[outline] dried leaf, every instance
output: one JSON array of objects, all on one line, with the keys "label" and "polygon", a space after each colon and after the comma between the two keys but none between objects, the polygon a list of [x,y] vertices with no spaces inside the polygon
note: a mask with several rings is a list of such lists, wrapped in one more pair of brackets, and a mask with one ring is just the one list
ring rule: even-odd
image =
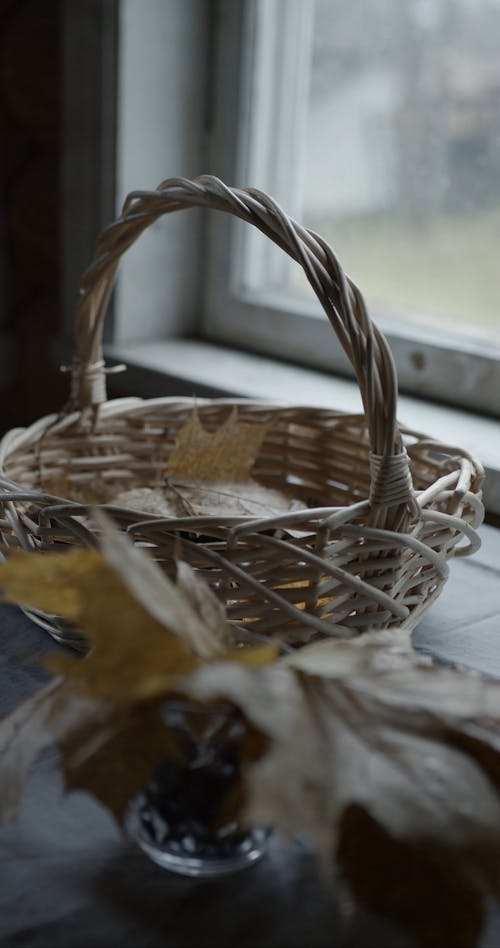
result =
[{"label": "dried leaf", "polygon": [[42,470],[41,475],[41,486],[43,491],[56,497],[69,499],[82,504],[92,504],[105,503],[114,491],[113,484],[98,472],[93,475],[92,480],[78,478],[78,468],[73,470],[76,476],[70,476],[69,470],[51,471],[49,475]]},{"label": "dried leaf", "polygon": [[251,480],[243,481],[205,481],[186,477],[181,480],[169,479],[164,487],[152,488],[138,488],[123,492],[113,498],[111,505],[140,511],[150,515],[172,518],[192,517],[203,516],[269,517],[302,508],[299,502],[280,491],[265,486]]},{"label": "dried leaf", "polygon": [[[245,715],[252,740],[242,744],[243,771],[224,803],[224,813],[242,813],[247,823],[276,826],[291,835],[309,833],[326,863],[336,860],[354,897],[370,910],[390,917],[424,945],[473,944],[479,933],[487,896],[500,896],[500,684],[482,681],[474,672],[438,668],[413,652],[408,637],[389,631],[346,641],[330,640],[304,647],[276,662],[277,644],[228,648],[229,628],[217,599],[190,568],[180,563],[177,586],[98,513],[102,550],[49,556],[19,555],[0,568],[0,584],[13,600],[59,612],[62,599],[67,616],[87,630],[95,650],[83,661],[60,656],[51,663],[77,683],[90,700],[78,702],[68,683],[41,694],[0,725],[0,754],[7,783],[0,801],[0,812],[13,812],[30,763],[54,735],[61,745],[68,786],[91,790],[121,819],[127,799],[146,784],[155,762],[177,753],[177,744],[159,716],[159,702],[174,690],[200,702],[229,701]],[[400,882],[409,872],[411,899]],[[413,907],[424,898],[426,915]]]},{"label": "dried leaf", "polygon": [[113,506],[135,510],[154,516],[167,517],[177,516],[171,503],[167,499],[164,487],[153,488],[145,487],[143,488],[133,488],[129,490],[120,492],[111,499],[109,506]]},{"label": "dried leaf", "polygon": [[251,478],[250,472],[267,432],[267,426],[238,421],[235,407],[227,420],[213,433],[203,428],[196,408],[192,411],[184,425],[180,428],[166,467],[164,486],[136,488],[121,492],[112,499],[111,505],[139,510],[157,516],[173,518],[214,516],[251,517],[258,518],[275,516],[296,509],[302,509],[302,505],[282,491],[259,484]]},{"label": "dried leaf", "polygon": [[[208,586],[187,563],[178,560],[177,564],[176,587],[179,598],[183,596],[189,605],[191,613],[195,613],[197,620],[197,634],[191,639],[193,648],[202,658],[211,659],[218,657],[230,648],[233,637],[232,629],[227,619],[225,608]],[[204,630],[203,642],[199,642],[200,634],[200,629]]]},{"label": "dried leaf", "polygon": [[392,837],[373,817],[360,807],[353,805],[344,811],[339,830],[339,843],[337,858],[344,882],[349,886],[351,898],[374,914],[387,918],[411,935],[418,945],[430,948],[447,948],[451,946],[473,946],[478,942],[483,926],[487,895],[474,879],[462,871],[463,857],[456,859],[448,849],[424,840],[407,842]]},{"label": "dried leaf", "polygon": [[0,800],[0,819],[15,813],[31,765],[43,749],[55,739],[60,743],[68,786],[91,790],[120,820],[129,797],[147,784],[154,765],[175,751],[172,735],[164,724],[154,699],[163,700],[180,676],[189,674],[204,659],[223,657],[230,662],[244,662],[259,667],[276,659],[277,645],[231,648],[234,637],[223,609],[207,585],[185,564],[178,564],[178,585],[173,584],[143,550],[119,533],[102,511],[93,513],[100,530],[101,553],[90,550],[51,555],[18,554],[0,566],[0,582],[7,600],[61,613],[84,629],[93,648],[84,660],[60,653],[46,662],[51,669],[68,677],[68,682],[55,682],[19,708],[0,724],[0,755],[3,779]]},{"label": "dried leaf", "polygon": [[[224,656],[235,639],[222,607],[207,585],[185,564],[179,564],[179,586],[173,584],[144,551],[117,530],[102,512],[94,511],[94,518],[100,529],[101,554],[94,551],[75,551],[47,556],[21,553],[0,566],[0,581],[6,600],[57,613],[77,624],[87,634],[92,650],[84,662],[66,654],[54,656],[46,663],[51,670],[77,681],[82,694],[124,703],[148,700],[169,691],[176,676],[188,674],[202,661]],[[276,650],[272,648],[253,657],[260,663],[275,660]],[[247,661],[246,649],[230,651],[230,661]],[[248,662],[252,661],[252,650],[248,651]]]},{"label": "dried leaf", "polygon": [[63,498],[72,498],[73,485],[67,473],[62,470],[57,471],[51,471],[49,475],[42,472],[41,479],[41,484],[42,488],[46,493]]},{"label": "dried leaf", "polygon": [[73,550],[68,553],[41,555],[13,551],[7,560],[0,565],[1,586],[4,600],[15,604],[31,606],[50,614],[58,614],[76,623],[84,607],[85,591],[99,583],[103,564],[101,553],[91,550]]},{"label": "dried leaf", "polygon": [[174,446],[168,460],[166,475],[177,480],[184,477],[204,481],[244,481],[249,478],[250,470],[260,450],[267,429],[265,425],[259,425],[238,421],[236,408],[233,408],[227,420],[214,432],[209,432],[202,426],[197,410],[193,410],[184,424],[178,431]]},{"label": "dried leaf", "polygon": [[[389,632],[348,641],[325,642],[304,648],[262,672],[216,664],[199,669],[184,685],[199,701],[225,697],[241,709],[248,720],[270,740],[266,754],[245,769],[245,815],[249,823],[270,823],[293,835],[306,831],[312,836],[325,860],[336,856],[354,895],[371,910],[389,916],[426,944],[474,944],[487,896],[500,897],[500,686],[480,680],[474,673],[436,668],[413,652],[408,641]],[[419,873],[425,871],[433,882],[432,917],[417,921],[411,902],[420,904]],[[459,925],[451,920],[456,896],[470,910],[468,942],[446,941],[451,932],[457,935]],[[411,899],[394,889],[406,865],[410,874]],[[361,839],[366,843],[361,858]]]},{"label": "dried leaf", "polygon": [[96,729],[83,726],[76,730],[64,741],[60,742],[66,786],[67,790],[83,790],[92,793],[114,816],[121,823],[128,805],[134,796],[146,788],[157,764],[166,759],[180,758],[180,749],[174,732],[166,726],[161,716],[161,707],[157,704],[136,705],[125,713],[115,714],[108,723],[109,733],[97,734],[101,739],[96,741]]},{"label": "dried leaf", "polygon": [[207,585],[189,566],[181,561],[177,562],[177,583],[173,583],[147,553],[118,531],[111,521],[103,512],[96,509],[93,516],[100,530],[99,543],[103,557],[136,600],[154,618],[162,625],[187,643],[195,655],[207,660],[222,656],[232,642],[232,631],[222,605]]},{"label": "dried leaf", "polygon": [[15,816],[19,808],[25,784],[32,766],[44,749],[53,744],[54,740],[67,738],[75,726],[91,728],[93,733],[98,733],[107,714],[107,709],[100,703],[93,701],[83,701],[76,698],[67,683],[56,679],[27,700],[0,722],[0,750],[1,772],[0,803],[0,825],[6,820]]},{"label": "dried leaf", "polygon": [[22,704],[10,715],[0,722],[0,751],[1,773],[0,810],[0,824],[5,820],[15,816],[19,807],[25,783],[32,765],[46,746],[52,742],[52,736],[47,724],[54,703],[56,690],[60,687],[60,683],[56,681],[51,683]]},{"label": "dried leaf", "polygon": [[279,656],[279,645],[275,642],[270,642],[264,644],[237,646],[228,649],[224,656],[225,661],[230,662],[237,662],[251,668],[262,668],[275,662]]},{"label": "dried leaf", "polygon": [[321,847],[326,834],[331,834],[333,802],[330,798],[322,737],[311,715],[301,686],[296,674],[280,662],[273,666],[257,670],[237,665],[223,665],[216,663],[204,667],[182,684],[182,689],[197,700],[209,702],[217,698],[228,699],[241,709],[250,724],[269,740],[269,750],[266,755],[246,768],[244,773],[246,806],[245,817],[249,825],[268,825],[277,827],[292,837],[298,832],[309,831]]},{"label": "dried leaf", "polygon": [[80,692],[91,696],[129,703],[138,699],[146,699],[165,692],[176,675],[189,673],[199,661],[186,641],[167,629],[144,608],[100,554],[94,551],[72,551],[66,554],[37,555],[31,553],[19,554],[0,566],[0,583],[6,600],[56,613],[72,621],[85,632],[93,649],[84,661],[68,655],[53,656],[47,663],[50,669],[79,683]]},{"label": "dried leaf", "polygon": [[267,487],[251,480],[239,481],[222,480],[206,482],[192,478],[184,478],[180,480],[169,480],[165,488],[165,495],[172,511],[170,515],[175,517],[196,516],[227,516],[263,518],[281,514],[301,507],[298,502],[281,491]]}]

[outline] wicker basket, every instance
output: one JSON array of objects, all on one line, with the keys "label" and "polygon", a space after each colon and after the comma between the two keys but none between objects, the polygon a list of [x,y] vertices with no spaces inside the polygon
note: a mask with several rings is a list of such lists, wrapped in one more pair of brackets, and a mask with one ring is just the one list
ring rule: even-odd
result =
[{"label": "wicker basket", "polygon": [[[481,466],[464,451],[438,443],[398,425],[396,418],[397,384],[395,368],[386,340],[370,320],[361,293],[343,271],[333,251],[321,238],[291,220],[270,197],[258,191],[231,189],[212,176],[195,179],[168,179],[154,192],[134,192],[127,198],[121,216],[98,237],[94,261],[82,279],[75,321],[75,347],[69,403],[60,415],[43,418],[28,428],[9,431],[0,444],[1,532],[5,546],[46,551],[96,542],[91,517],[96,477],[113,494],[138,486],[159,486],[178,430],[193,409],[192,399],[107,399],[101,341],[104,316],[121,256],[143,231],[162,215],[197,205],[227,212],[254,225],[301,265],[355,371],[364,405],[364,415],[246,400],[196,400],[199,417],[205,429],[214,431],[236,407],[239,419],[269,426],[251,474],[257,482],[293,494],[301,509],[275,517],[222,516],[162,518],[127,509],[108,508],[137,542],[146,543],[165,569],[173,574],[178,553],[200,571],[226,604],[231,620],[252,624],[252,631],[298,643],[319,636],[348,636],[389,627],[410,630],[439,593],[447,576],[449,556],[472,553],[479,545],[475,528],[482,522]],[[46,488],[59,482],[64,491]],[[48,628],[57,629],[57,620],[49,620]]]}]

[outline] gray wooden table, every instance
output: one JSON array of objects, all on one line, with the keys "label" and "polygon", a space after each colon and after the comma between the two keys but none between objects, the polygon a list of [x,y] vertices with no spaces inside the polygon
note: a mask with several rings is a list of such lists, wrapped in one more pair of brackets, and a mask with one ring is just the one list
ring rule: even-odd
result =
[{"label": "gray wooden table", "polygon": [[[64,796],[54,751],[38,762],[28,786],[20,818],[0,832],[0,944],[7,946],[72,946],[86,948],[117,946],[185,948],[189,946],[268,946],[272,948],[353,946],[403,946],[411,943],[380,920],[361,913],[348,924],[342,923],[334,893],[320,884],[313,855],[302,847],[274,838],[267,855],[256,867],[218,882],[186,880],[172,875],[150,863],[133,845],[121,836],[104,810],[84,793]],[[500,532],[490,527],[482,528],[483,547],[475,557],[451,562],[451,577],[443,593],[414,633],[414,646],[446,662],[466,664],[500,679]],[[37,661],[57,646],[15,608],[4,605],[0,607],[0,717],[37,689],[45,676]],[[483,948],[500,947],[500,915],[492,912],[482,937]]]}]

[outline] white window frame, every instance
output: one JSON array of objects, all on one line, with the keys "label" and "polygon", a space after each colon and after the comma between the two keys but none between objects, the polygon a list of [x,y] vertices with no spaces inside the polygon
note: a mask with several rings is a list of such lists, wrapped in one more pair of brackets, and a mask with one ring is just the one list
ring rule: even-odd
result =
[{"label": "white window frame", "polygon": [[[210,230],[207,304],[203,319],[203,331],[208,338],[351,377],[352,371],[318,304],[300,299],[285,299],[282,294],[249,290],[242,276],[240,223],[218,215],[209,225]],[[284,29],[284,38],[293,43],[296,36],[294,19],[309,5],[309,0],[278,0],[273,5],[267,0],[222,0],[223,15],[218,40],[219,50],[216,93],[217,111],[212,137],[212,167],[220,169],[227,183],[245,184],[248,164],[244,158],[252,153],[252,134],[258,121],[259,96],[254,77],[262,50],[256,38],[259,17],[265,19],[266,44],[278,25],[283,26],[287,13],[289,30]],[[397,364],[400,387],[402,391],[488,414],[500,416],[500,331],[497,351],[492,353],[492,346],[457,335],[453,340],[442,331],[433,332],[414,325],[397,326],[381,312],[372,312],[374,319],[386,335]],[[267,110],[270,115],[279,116],[282,90],[280,84],[270,89]],[[278,155],[286,152],[288,128],[282,122],[276,133]],[[296,51],[295,69],[288,78],[296,84],[301,65],[300,54]],[[294,155],[301,172],[302,157]],[[288,205],[284,208],[294,216],[295,208]]]},{"label": "white window frame", "polygon": [[[209,73],[212,1],[200,0],[91,0],[62,0],[62,18],[64,89],[62,108],[63,141],[62,158],[62,333],[67,351],[71,344],[72,322],[79,280],[92,258],[96,237],[119,213],[125,197],[131,190],[156,188],[165,177],[183,176],[194,177],[207,169],[207,78]],[[106,338],[116,344],[196,333],[202,296],[203,216],[194,211],[155,224],[126,255],[105,327]]]}]

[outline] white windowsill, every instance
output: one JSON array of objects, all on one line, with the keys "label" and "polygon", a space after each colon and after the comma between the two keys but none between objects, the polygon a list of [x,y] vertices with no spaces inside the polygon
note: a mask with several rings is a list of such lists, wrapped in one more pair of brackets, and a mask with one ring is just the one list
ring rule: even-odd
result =
[{"label": "white windowsill", "polygon": [[[197,386],[206,386],[222,394],[268,399],[289,403],[320,406],[350,412],[362,411],[361,400],[355,382],[255,355],[218,346],[204,341],[172,339],[107,346],[106,353],[109,358],[128,364],[131,368],[162,373],[182,384],[186,395],[194,394]],[[410,397],[400,395],[398,417],[403,425],[431,436],[448,444],[455,444],[469,451],[483,463],[487,472],[484,494],[487,511],[500,515],[500,421]],[[142,390],[130,394],[143,395]]]}]

